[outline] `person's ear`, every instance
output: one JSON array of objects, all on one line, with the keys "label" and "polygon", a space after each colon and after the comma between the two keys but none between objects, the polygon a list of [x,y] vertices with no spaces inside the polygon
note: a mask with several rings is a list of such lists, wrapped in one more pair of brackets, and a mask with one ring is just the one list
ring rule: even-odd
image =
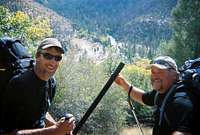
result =
[{"label": "person's ear", "polygon": [[171,72],[173,73],[173,79],[175,80],[179,79],[179,73],[175,71]]},{"label": "person's ear", "polygon": [[35,56],[36,61],[38,61],[40,56],[41,56],[41,53],[37,52]]}]

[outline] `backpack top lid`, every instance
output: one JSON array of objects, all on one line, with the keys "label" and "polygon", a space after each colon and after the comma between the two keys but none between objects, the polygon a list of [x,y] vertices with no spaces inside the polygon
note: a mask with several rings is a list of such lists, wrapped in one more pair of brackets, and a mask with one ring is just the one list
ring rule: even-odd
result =
[{"label": "backpack top lid", "polygon": [[199,93],[198,96],[200,93],[200,58],[196,58],[198,59],[190,60],[186,61],[185,63],[179,70],[180,73],[179,80],[185,84],[187,86],[191,88],[194,88],[197,93]]},{"label": "backpack top lid", "polygon": [[25,47],[21,42],[22,41],[6,37],[4,38],[0,38],[0,68],[4,68],[9,67],[11,63],[13,63],[17,60],[19,59],[32,58],[31,54],[28,51]]},{"label": "backpack top lid", "polygon": [[184,65],[179,69],[179,71],[183,71],[187,69],[195,69],[200,67],[200,58],[196,58],[198,59],[189,60],[185,61]]}]

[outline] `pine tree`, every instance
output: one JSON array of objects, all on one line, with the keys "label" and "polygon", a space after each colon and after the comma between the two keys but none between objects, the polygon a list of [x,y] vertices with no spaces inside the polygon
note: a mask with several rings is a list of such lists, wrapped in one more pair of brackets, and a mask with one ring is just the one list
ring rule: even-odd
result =
[{"label": "pine tree", "polygon": [[200,1],[198,0],[179,0],[177,5],[175,9],[173,10],[172,14],[174,18],[172,22],[172,25],[174,29],[173,37],[172,41],[173,40],[174,45],[172,46],[173,52],[172,52],[175,59],[176,57],[178,64],[182,63],[186,60],[188,59],[192,59],[200,56]]}]

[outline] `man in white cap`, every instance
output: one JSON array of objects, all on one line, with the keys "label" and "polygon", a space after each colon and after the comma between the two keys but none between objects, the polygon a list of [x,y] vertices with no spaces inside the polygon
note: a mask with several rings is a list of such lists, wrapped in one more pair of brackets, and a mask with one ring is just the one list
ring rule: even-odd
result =
[{"label": "man in white cap", "polygon": [[3,124],[4,122],[3,129],[6,134],[27,135],[39,135],[37,134],[44,135],[71,135],[73,129],[75,125],[75,120],[73,116],[68,120],[61,118],[57,123],[48,112],[48,110],[52,102],[53,98],[55,94],[56,86],[55,80],[53,76],[57,69],[64,53],[64,50],[60,43],[57,39],[53,38],[46,38],[39,45],[35,56],[36,60],[35,64],[32,70],[27,70],[21,75],[16,76],[10,81],[6,90],[3,106]]},{"label": "man in white cap", "polygon": [[[168,56],[160,56],[155,59],[151,65],[151,82],[153,90],[145,93],[144,91],[132,85],[127,81],[125,79],[121,74],[116,78],[115,83],[119,85],[122,89],[128,93],[130,92],[130,95],[132,99],[142,104],[145,104],[151,106],[155,106],[156,108],[154,113],[154,117],[155,121],[153,129],[153,135],[194,135],[192,127],[193,121],[194,106],[192,102],[188,93],[180,87],[178,89],[178,78],[179,74],[177,68],[176,62],[172,58]],[[181,91],[174,94],[175,95],[171,94],[176,90]],[[169,98],[171,96],[174,98]],[[170,101],[167,100],[170,99]]]}]

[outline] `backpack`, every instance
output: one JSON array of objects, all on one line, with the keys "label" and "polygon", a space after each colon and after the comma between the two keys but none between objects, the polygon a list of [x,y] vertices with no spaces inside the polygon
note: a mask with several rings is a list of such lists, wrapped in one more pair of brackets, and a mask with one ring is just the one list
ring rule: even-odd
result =
[{"label": "backpack", "polygon": [[[187,92],[189,92],[190,97],[195,107],[195,120],[197,120],[197,122],[200,118],[199,116],[200,108],[200,86],[200,58],[197,58],[197,59],[185,61],[185,64],[181,66],[181,67],[179,70],[180,73],[179,78],[179,82],[172,86],[166,95],[162,103],[160,108],[159,121],[158,125],[161,126],[162,121],[165,119],[169,126],[170,124],[170,123],[167,117],[164,113],[165,113],[165,109],[167,105],[172,99],[175,95],[176,94],[180,96],[181,92],[178,90],[181,89],[187,90]],[[158,92],[157,92],[154,98],[154,102],[155,104],[158,97]],[[183,92],[182,93],[183,95]]]},{"label": "backpack", "polygon": [[7,38],[0,38],[0,99],[2,99],[2,94],[8,82],[12,77],[21,73],[28,69],[33,67],[34,59],[33,61],[32,55],[28,53],[28,51],[25,47],[21,42],[20,40],[13,39],[9,38],[5,37]]}]

